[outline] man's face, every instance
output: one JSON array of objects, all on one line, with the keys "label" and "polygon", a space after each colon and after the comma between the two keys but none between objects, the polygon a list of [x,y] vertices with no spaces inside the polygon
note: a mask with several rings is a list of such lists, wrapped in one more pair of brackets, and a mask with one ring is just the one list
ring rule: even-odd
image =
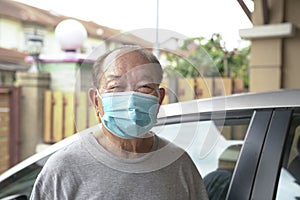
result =
[{"label": "man's face", "polygon": [[158,89],[161,70],[158,64],[149,63],[147,59],[140,55],[134,52],[132,52],[116,57],[109,57],[105,63],[109,67],[105,71],[101,79],[100,86],[100,93],[123,92],[132,91],[144,93],[156,96],[159,96],[159,89]]},{"label": "man's face", "polygon": [[[123,54],[122,56],[110,55],[103,64],[108,67],[105,69],[100,81],[99,88],[100,95],[105,93],[124,92],[134,91],[159,97],[159,104],[161,104],[163,100],[165,93],[164,89],[159,87],[161,76],[162,70],[160,65],[151,63],[144,57],[139,54],[134,52]],[[104,113],[102,105],[101,99],[99,96],[96,105],[96,110],[99,110],[99,113],[102,117]]]}]

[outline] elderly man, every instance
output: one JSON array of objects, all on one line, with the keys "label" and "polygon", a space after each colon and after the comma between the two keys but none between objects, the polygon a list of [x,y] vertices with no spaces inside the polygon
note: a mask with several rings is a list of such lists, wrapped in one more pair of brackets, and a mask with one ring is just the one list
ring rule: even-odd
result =
[{"label": "elderly man", "polygon": [[99,118],[99,130],[90,133],[86,132],[77,132],[78,140],[52,156],[47,162],[40,174],[34,186],[31,199],[101,199],[116,200],[166,199],[175,200],[192,199],[203,200],[208,198],[202,179],[194,164],[186,152],[175,145],[155,135],[151,130],[156,122],[157,115],[165,94],[165,90],[159,87],[162,77],[162,68],[156,57],[147,50],[133,46],[124,46],[110,52],[98,58],[94,65],[93,75],[94,79],[94,88],[89,90],[89,97],[94,106]]}]

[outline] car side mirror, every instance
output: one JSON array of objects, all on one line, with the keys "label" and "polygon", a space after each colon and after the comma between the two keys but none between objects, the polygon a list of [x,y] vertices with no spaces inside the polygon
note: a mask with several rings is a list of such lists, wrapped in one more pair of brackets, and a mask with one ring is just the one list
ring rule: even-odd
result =
[{"label": "car side mirror", "polygon": [[28,200],[28,197],[26,195],[22,194],[18,194],[14,195],[11,195],[0,199],[1,200]]}]

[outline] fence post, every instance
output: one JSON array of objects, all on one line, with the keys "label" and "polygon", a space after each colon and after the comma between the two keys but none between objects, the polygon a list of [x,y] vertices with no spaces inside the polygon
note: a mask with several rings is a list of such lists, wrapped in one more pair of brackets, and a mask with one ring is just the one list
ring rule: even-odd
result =
[{"label": "fence post", "polygon": [[50,81],[50,73],[37,73],[21,72],[17,72],[16,77],[17,85],[21,86],[21,107],[20,117],[21,123],[20,127],[21,143],[20,151],[21,153],[20,158],[22,160],[35,153],[37,144],[43,141],[43,128],[44,106],[44,94],[47,89],[49,89]]}]

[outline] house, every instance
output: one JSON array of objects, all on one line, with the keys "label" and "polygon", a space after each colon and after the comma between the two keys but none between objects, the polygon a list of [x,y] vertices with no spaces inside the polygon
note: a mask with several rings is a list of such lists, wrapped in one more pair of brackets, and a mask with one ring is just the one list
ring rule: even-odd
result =
[{"label": "house", "polygon": [[30,64],[25,62],[25,57],[29,55],[26,53],[24,53],[11,49],[0,48],[0,85],[10,85],[13,83],[14,79],[14,75],[15,71],[23,71],[28,70],[29,66],[29,65]]},{"label": "house", "polygon": [[[71,18],[51,11],[47,11],[11,0],[0,0],[0,45],[1,49],[0,62],[0,85],[4,84],[13,84],[14,78],[14,72],[20,70],[28,70],[31,65],[23,60],[30,54],[30,40],[33,35],[42,41],[42,45],[41,54],[50,55],[59,55],[62,51],[55,37],[54,32],[57,25],[62,21]],[[87,29],[87,38],[78,53],[87,55],[95,49],[100,43],[104,45],[107,50],[124,44],[136,44],[145,47],[151,47],[153,44],[131,34],[121,34],[121,31],[97,24],[90,21],[85,21],[78,19],[74,19],[81,23]],[[9,55],[8,57],[4,55]]]}]

